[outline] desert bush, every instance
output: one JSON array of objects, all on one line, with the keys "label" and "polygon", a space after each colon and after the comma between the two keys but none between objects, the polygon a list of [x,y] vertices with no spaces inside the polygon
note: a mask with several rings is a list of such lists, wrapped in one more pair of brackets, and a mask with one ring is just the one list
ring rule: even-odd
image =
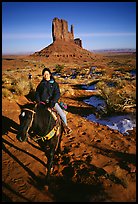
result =
[{"label": "desert bush", "polygon": [[2,81],[3,81],[3,86],[2,84],[3,90],[3,96],[5,97],[9,95],[10,93],[16,95],[27,95],[30,91],[30,90],[34,89],[33,85],[34,86],[30,81],[31,80],[28,80],[27,76],[22,76],[19,78],[14,78],[10,76],[8,77],[9,76],[5,77]]},{"label": "desert bush", "polygon": [[109,61],[111,62],[107,63],[107,65],[116,67],[120,67],[121,70],[122,66],[124,66],[125,64],[123,61],[123,63],[116,61]]},{"label": "desert bush", "polygon": [[15,84],[14,84],[12,88],[15,92],[17,95],[25,95],[29,93],[30,87],[30,86],[27,81],[20,79],[22,80],[20,80]]},{"label": "desert bush", "polygon": [[125,107],[130,106],[134,106],[132,105],[136,104],[136,94],[134,86],[133,87],[129,85],[124,86],[124,81],[122,82],[123,84],[122,86],[120,82],[118,87],[109,87],[106,82],[104,82],[102,81],[97,83],[96,88],[100,90],[101,95],[104,99],[106,101],[108,114],[112,113],[113,112],[123,112],[125,108]]},{"label": "desert bush", "polygon": [[64,65],[57,64],[55,67],[56,72],[59,73],[63,71],[64,67]]},{"label": "desert bush", "polygon": [[14,78],[9,75],[6,75],[6,76],[2,78],[2,81],[5,86],[8,84],[11,84],[14,79]]},{"label": "desert bush", "polygon": [[13,98],[13,96],[11,92],[11,91],[6,88],[2,88],[2,98]]}]

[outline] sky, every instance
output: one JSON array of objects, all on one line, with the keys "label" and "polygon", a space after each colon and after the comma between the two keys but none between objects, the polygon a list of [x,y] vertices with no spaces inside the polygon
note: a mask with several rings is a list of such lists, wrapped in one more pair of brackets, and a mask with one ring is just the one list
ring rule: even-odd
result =
[{"label": "sky", "polygon": [[52,33],[52,20],[56,17],[60,19],[66,20],[68,23],[68,32],[72,24],[74,27],[74,38],[79,38],[82,40],[82,44],[83,48],[88,50],[111,49],[136,49],[136,2],[2,2],[2,54],[10,54],[31,53],[39,51],[49,45],[53,42]]}]

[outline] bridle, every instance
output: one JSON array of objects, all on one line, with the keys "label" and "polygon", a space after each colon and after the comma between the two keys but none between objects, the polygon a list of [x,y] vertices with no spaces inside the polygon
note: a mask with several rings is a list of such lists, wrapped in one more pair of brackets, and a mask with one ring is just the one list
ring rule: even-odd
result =
[{"label": "bridle", "polygon": [[32,117],[29,125],[26,132],[28,134],[30,128],[31,128],[34,118],[34,116],[36,112],[33,110],[26,108],[24,108],[23,111],[28,110],[26,111],[32,112]]},{"label": "bridle", "polygon": [[[58,124],[57,120],[58,120],[56,115],[54,113],[50,108],[46,109],[50,112],[51,116],[53,116],[53,117],[56,122],[56,124],[53,128],[49,133],[42,137],[41,137],[37,135],[37,138],[32,140],[36,141],[40,139],[42,139],[42,141],[51,139],[59,129],[60,125],[61,124]],[[36,111],[26,108],[22,109],[25,111],[26,110],[32,113],[32,117],[29,125],[26,132],[28,134],[30,128],[31,128],[34,118],[34,114],[35,116]],[[49,124],[48,127],[50,125],[50,121],[49,120]],[[35,106],[36,108],[36,105]]]}]

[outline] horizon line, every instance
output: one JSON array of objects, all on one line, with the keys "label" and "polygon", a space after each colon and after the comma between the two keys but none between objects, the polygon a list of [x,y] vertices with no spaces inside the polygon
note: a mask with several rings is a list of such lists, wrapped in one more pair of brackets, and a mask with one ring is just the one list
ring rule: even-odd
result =
[{"label": "horizon line", "polygon": [[[113,51],[118,50],[119,51],[120,50],[125,51],[126,50],[130,50],[135,52],[136,50],[136,48],[102,48],[98,49],[86,49],[91,52],[94,51]],[[2,53],[2,57],[4,55],[18,55],[25,54],[23,55],[28,54],[32,54],[38,51],[22,51],[20,52],[8,52],[10,53],[6,52]]]}]

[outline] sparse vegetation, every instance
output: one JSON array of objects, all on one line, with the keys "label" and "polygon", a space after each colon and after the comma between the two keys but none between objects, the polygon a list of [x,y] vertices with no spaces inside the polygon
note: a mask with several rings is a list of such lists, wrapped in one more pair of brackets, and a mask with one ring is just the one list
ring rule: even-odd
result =
[{"label": "sparse vegetation", "polygon": [[100,91],[102,97],[105,99],[107,106],[108,113],[119,112],[123,112],[126,108],[131,107],[135,107],[136,105],[136,91],[134,86],[132,82],[132,84],[127,82],[128,81],[122,80],[124,81],[119,81],[117,82],[115,87],[110,87],[106,82],[102,81],[98,82],[96,86]]},{"label": "sparse vegetation", "polygon": [[8,99],[13,98],[13,93],[12,95],[11,91],[6,88],[2,88],[2,98],[10,98]]},{"label": "sparse vegetation", "polygon": [[[75,195],[79,200],[84,199],[85,194],[91,203],[96,201],[107,202],[112,202],[121,200],[131,202],[135,201],[136,189],[135,191],[136,181],[136,163],[135,159],[136,149],[136,128],[129,131],[130,135],[124,135],[119,133],[117,129],[113,130],[104,125],[99,125],[98,122],[91,122],[82,116],[93,114],[99,119],[107,114],[111,114],[115,112],[125,112],[135,111],[135,107],[136,103],[136,82],[135,75],[129,75],[129,71],[134,69],[135,58],[133,62],[128,57],[119,57],[112,56],[113,59],[106,59],[102,65],[102,59],[97,61],[93,58],[90,66],[84,66],[80,60],[64,65],[62,70],[58,69],[64,61],[56,61],[49,63],[47,57],[40,61],[25,60],[20,60],[18,57],[13,60],[3,60],[2,73],[2,120],[3,125],[2,130],[3,152],[3,161],[2,165],[5,165],[3,169],[3,183],[14,189],[15,186],[13,181],[19,181],[19,187],[22,187],[22,183],[26,182],[26,190],[32,188],[31,194],[26,191],[26,195],[24,202],[28,199],[31,201],[35,199],[36,201],[41,198],[42,201],[48,198],[47,183],[45,179],[46,170],[43,165],[39,165],[40,160],[45,160],[45,154],[41,155],[41,149],[37,148],[33,140],[28,140],[24,145],[18,141],[16,135],[18,128],[20,109],[19,104],[23,105],[27,102],[33,101],[34,91],[36,87],[42,78],[41,72],[45,65],[55,72],[56,62],[58,72],[63,71],[55,77],[60,86],[61,96],[60,100],[64,102],[68,105],[68,115],[67,113],[68,124],[72,131],[70,139],[63,137],[62,144],[64,154],[56,161],[53,180],[57,186],[53,188],[54,197],[62,189],[60,198],[63,200],[63,194],[67,200]],[[33,188],[37,181],[31,178],[31,182],[27,182],[28,176],[18,161],[20,159],[24,165],[29,164],[29,169],[37,175],[38,171],[43,173],[38,177],[37,182],[43,186],[37,186],[45,190],[45,199],[41,196],[43,192],[39,191],[39,196],[33,197],[40,189]],[[107,103],[107,109],[99,109],[84,102],[83,99],[88,99],[92,96],[96,96],[99,99],[104,98]],[[31,156],[24,160],[23,147],[25,150],[34,151],[39,159],[35,159],[35,163],[38,168],[34,168],[34,164]],[[121,67],[111,67],[107,65],[107,62],[114,60],[122,63],[128,60],[132,67],[128,67],[128,64]],[[19,191],[14,195],[4,189],[3,195],[6,191],[7,198],[11,198],[14,200],[19,200]],[[90,91],[86,91],[82,89],[82,85],[90,86],[94,84],[98,90]],[[91,78],[88,78],[89,70],[92,66],[96,66],[97,70],[91,74]],[[29,70],[33,76],[32,80],[28,80],[28,76]],[[74,79],[71,77],[75,71],[79,75]],[[20,171],[21,179],[17,177],[16,170]],[[116,189],[121,189],[120,193],[116,197]],[[77,196],[74,189],[80,187]],[[15,142],[19,152],[14,148]],[[13,162],[13,156],[18,159]],[[72,188],[68,190],[69,182]],[[30,62],[28,67],[25,63]],[[132,114],[134,118],[136,114]],[[7,164],[11,164],[6,168]],[[44,177],[44,182],[41,181]],[[63,188],[66,190],[63,193]],[[60,194],[57,198],[59,199]],[[130,57],[135,57],[134,55]],[[126,192],[128,193],[126,197]]]},{"label": "sparse vegetation", "polygon": [[[131,78],[131,73],[127,72],[135,68],[135,55],[113,55],[108,58],[103,59],[101,57],[101,63],[95,62],[94,66],[98,67],[95,71],[94,69],[92,76],[92,80],[95,74],[98,80],[97,87],[100,91],[101,95],[105,100],[107,104],[109,113],[113,112],[124,111],[126,107],[135,106],[136,102],[136,87],[135,80]],[[10,65],[7,69],[7,74],[3,75],[2,84],[3,91],[1,96],[5,97],[11,95],[27,95],[32,89],[28,80],[27,73],[25,74],[28,70],[28,68],[32,70],[30,71],[38,74],[34,74],[34,80],[41,80],[40,69],[41,68],[42,70],[45,66],[45,61],[41,60],[41,63],[37,61],[31,60],[25,60],[17,59],[16,64],[16,72],[18,72],[18,76],[15,80],[14,71]],[[71,67],[75,67],[79,71],[76,79],[73,83],[77,84],[77,80],[87,81],[83,83],[88,83],[88,75],[90,67],[93,66],[89,61],[89,66],[85,66],[83,62],[81,67],[76,66],[72,63],[70,67],[66,62],[66,65],[58,63],[56,65],[48,66],[53,68],[52,69],[58,73],[62,73],[63,74],[68,73],[68,75],[71,75]],[[67,90],[61,85],[61,93],[63,96],[65,92],[68,95],[73,94],[73,90],[68,87]],[[65,79],[63,78],[59,78],[58,81],[64,83]],[[68,76],[68,82],[72,84],[72,79]],[[38,63],[40,65],[38,69],[36,68]],[[22,63],[20,67],[17,62]],[[25,64],[29,62],[29,67]],[[105,65],[102,65],[103,60]],[[6,62],[7,64],[7,60],[3,60]],[[35,87],[35,84],[31,85]],[[67,83],[67,78],[66,81]]]},{"label": "sparse vegetation", "polygon": [[9,77],[7,76],[4,80],[3,78],[2,93],[2,97],[8,97],[13,95],[11,94],[18,95],[27,95],[30,91],[31,90],[33,89],[33,84],[31,83],[30,82],[26,76],[19,78],[14,79],[13,77],[9,76]]},{"label": "sparse vegetation", "polygon": [[58,73],[61,73],[63,71],[64,67],[64,65],[57,64],[55,67],[55,71]]}]

